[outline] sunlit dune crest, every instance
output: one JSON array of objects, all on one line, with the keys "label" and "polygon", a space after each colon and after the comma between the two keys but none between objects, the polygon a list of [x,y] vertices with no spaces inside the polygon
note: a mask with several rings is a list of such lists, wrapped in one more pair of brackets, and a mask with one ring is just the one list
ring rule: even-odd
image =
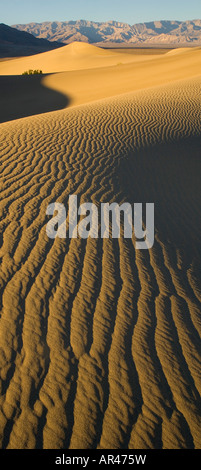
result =
[{"label": "sunlit dune crest", "polygon": [[120,62],[125,63],[133,62],[133,56],[125,53],[120,53],[113,51],[104,50],[98,47],[85,43],[76,42],[58,49],[39,54],[29,57],[18,58],[11,61],[0,62],[0,74],[9,75],[17,75],[22,73],[26,70],[33,69],[42,69],[43,73],[63,72],[64,71],[87,69],[115,65]]}]

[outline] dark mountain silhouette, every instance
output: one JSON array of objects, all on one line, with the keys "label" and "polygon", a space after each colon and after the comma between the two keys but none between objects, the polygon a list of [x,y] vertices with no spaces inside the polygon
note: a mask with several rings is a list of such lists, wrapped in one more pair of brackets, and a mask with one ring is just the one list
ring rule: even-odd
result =
[{"label": "dark mountain silhouette", "polygon": [[62,44],[55,42],[51,42],[46,39],[41,39],[37,38],[28,32],[20,31],[19,30],[1,23],[0,26],[0,57],[13,57],[30,55],[48,51],[62,46]]}]

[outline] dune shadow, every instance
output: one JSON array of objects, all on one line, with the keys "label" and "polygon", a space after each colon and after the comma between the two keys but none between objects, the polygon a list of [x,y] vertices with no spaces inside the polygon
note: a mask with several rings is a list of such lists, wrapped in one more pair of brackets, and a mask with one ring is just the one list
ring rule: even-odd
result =
[{"label": "dune shadow", "polygon": [[118,178],[123,191],[126,195],[127,199],[130,203],[139,202],[143,203],[152,202],[155,204],[155,229],[164,243],[171,243],[177,249],[183,249],[187,256],[197,255],[201,256],[201,239],[200,235],[201,231],[201,186],[200,182],[201,166],[201,136],[197,137],[185,138],[180,141],[155,145],[127,155],[126,158],[122,158],[118,174]]},{"label": "dune shadow", "polygon": [[34,115],[62,109],[70,105],[70,98],[60,92],[51,89],[44,86],[42,82],[45,74],[40,75],[27,75],[5,76],[0,76],[0,123]]}]

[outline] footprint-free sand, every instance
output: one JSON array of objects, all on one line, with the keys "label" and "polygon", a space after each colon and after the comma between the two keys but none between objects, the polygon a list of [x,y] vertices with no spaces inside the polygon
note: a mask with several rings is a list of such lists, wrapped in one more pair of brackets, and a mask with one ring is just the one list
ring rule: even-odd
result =
[{"label": "footprint-free sand", "polygon": [[[13,77],[28,68],[41,68],[37,56],[0,62],[0,79],[5,86],[8,79],[18,86],[24,117],[18,120],[16,89],[11,87],[10,92],[13,97],[13,108],[8,93],[2,98],[6,114],[6,102],[13,113],[11,120],[0,125],[1,156],[0,179],[1,202],[0,245],[1,268],[0,275],[1,302],[0,323],[0,424],[1,448],[12,449],[192,449],[200,449],[201,433],[201,183],[201,52],[200,48],[170,51],[164,54],[133,55],[117,52],[118,64],[114,62],[114,52],[100,50],[88,45],[75,44],[41,55],[45,76],[40,77],[41,89],[33,90],[34,98],[42,102],[44,89],[55,91],[54,105],[65,109],[33,111],[34,116],[29,116],[29,100],[33,100],[31,76],[23,103],[22,76]],[[101,202],[155,202],[155,242],[151,250],[136,250],[135,239],[111,239],[49,239],[46,234],[46,208],[52,202],[62,202],[68,208],[69,194],[76,194],[80,203],[91,202],[99,206]],[[69,101],[68,105],[57,101],[61,95]],[[70,56],[69,63],[64,58]]]}]

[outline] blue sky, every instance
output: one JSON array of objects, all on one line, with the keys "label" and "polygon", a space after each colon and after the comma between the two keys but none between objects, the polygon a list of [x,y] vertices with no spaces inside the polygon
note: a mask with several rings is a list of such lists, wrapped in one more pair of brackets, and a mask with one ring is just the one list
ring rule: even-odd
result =
[{"label": "blue sky", "polygon": [[125,0],[65,0],[0,0],[0,22],[10,25],[20,23],[36,22],[51,21],[55,20],[60,21],[82,19],[86,19],[96,21],[101,21],[116,20],[132,24],[136,23],[163,19],[172,20],[201,19],[201,0]]}]

